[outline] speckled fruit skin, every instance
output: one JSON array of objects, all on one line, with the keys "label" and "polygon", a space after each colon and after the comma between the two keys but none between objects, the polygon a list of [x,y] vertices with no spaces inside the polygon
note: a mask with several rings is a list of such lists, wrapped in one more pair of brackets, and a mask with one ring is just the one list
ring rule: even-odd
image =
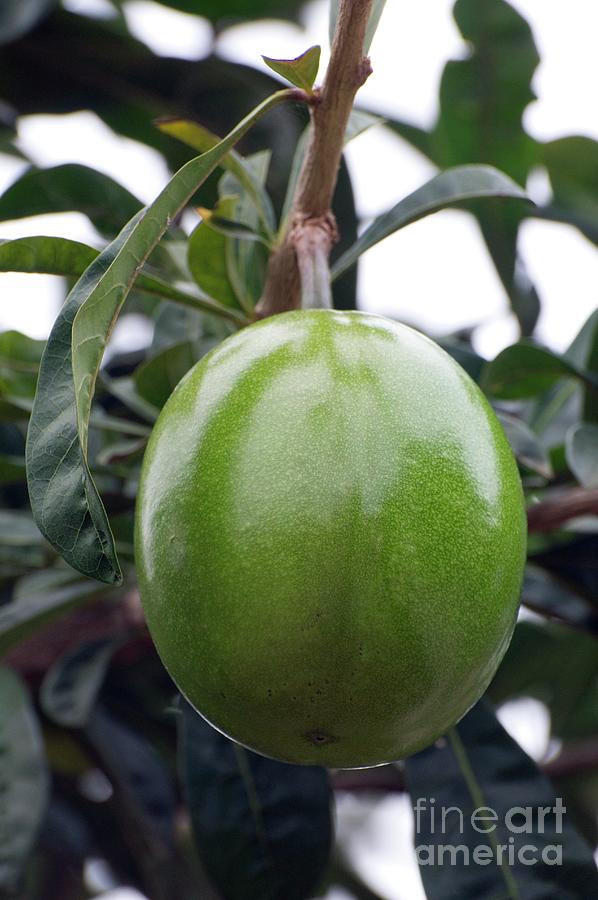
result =
[{"label": "speckled fruit skin", "polygon": [[407,756],[430,743],[458,720],[486,689],[509,643],[517,612],[525,554],[526,532],[521,484],[511,451],[493,412],[475,384],[442,349],[413,330],[383,318],[362,313],[318,310],[286,313],[250,326],[224,341],[193,368],[177,387],[157,421],[144,460],[137,505],[136,548],[140,589],[148,624],[163,662],[188,700],[219,730],[258,752],[289,762],[351,768],[375,765]]}]

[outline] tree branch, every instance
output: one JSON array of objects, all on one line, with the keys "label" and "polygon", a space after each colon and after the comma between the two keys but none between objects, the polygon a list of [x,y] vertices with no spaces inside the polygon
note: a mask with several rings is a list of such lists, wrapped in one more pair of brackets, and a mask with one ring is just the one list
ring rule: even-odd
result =
[{"label": "tree branch", "polygon": [[[264,293],[255,311],[260,319],[301,305],[301,284],[300,271],[310,270],[314,248],[320,261],[323,255],[327,258],[338,236],[331,206],[343,147],[345,131],[356,93],[371,72],[369,59],[363,55],[365,34],[373,0],[340,0],[330,62],[323,85],[312,106],[311,134],[298,182],[287,231],[280,244],[270,257]],[[303,257],[299,266],[298,253]]]},{"label": "tree branch", "polygon": [[571,519],[583,516],[598,516],[598,489],[585,489],[577,488],[539,502],[529,507],[527,511],[528,521],[528,530],[535,533],[555,530]]}]

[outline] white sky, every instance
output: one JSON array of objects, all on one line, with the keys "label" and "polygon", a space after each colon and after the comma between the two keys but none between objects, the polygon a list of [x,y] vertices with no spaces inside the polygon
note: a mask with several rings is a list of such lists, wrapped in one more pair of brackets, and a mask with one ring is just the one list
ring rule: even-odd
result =
[{"label": "white sky", "polygon": [[[359,288],[363,307],[424,326],[436,333],[480,321],[486,323],[477,333],[477,348],[489,357],[515,338],[515,328],[505,298],[474,224],[466,214],[448,210],[415,224],[369,251],[362,259]],[[598,6],[585,0],[568,0],[565,15],[562,3],[511,0],[531,23],[543,60],[534,83],[538,99],[526,112],[526,124],[535,137],[546,140],[574,132],[598,138],[598,114],[596,110]],[[389,0],[371,50],[374,73],[359,96],[362,104],[427,126],[435,119],[438,81],[445,61],[465,51],[450,14],[453,0],[436,0],[433,20],[429,5],[412,0]],[[598,303],[598,251],[570,227],[532,221],[523,227],[522,254],[545,302],[538,335],[554,348],[563,349]],[[159,154],[113,134],[92,114],[83,112],[63,117],[26,117],[20,125],[20,144],[40,166],[74,161],[97,167],[120,181],[145,201],[151,200],[166,182],[167,172]],[[388,797],[366,816],[350,847],[357,866],[389,900],[425,900],[413,857],[407,850],[411,817],[405,798]],[[360,214],[367,218],[382,212],[434,174],[430,164],[394,136],[376,128],[356,140],[347,151]],[[274,21],[235,28],[221,36],[217,50],[224,56],[261,67],[260,54],[294,57],[312,43],[327,44],[327,2],[316,0],[305,9],[304,28]],[[37,337],[46,336],[62,293],[61,281],[52,277],[0,274],[0,328],[15,327]],[[137,35],[161,53],[196,59],[208,51],[210,31],[205,24],[143,0],[131,0],[127,6],[128,22]],[[0,239],[37,234],[61,235],[94,243],[99,238],[83,215],[65,214],[0,224]],[[503,722],[537,758],[546,750],[547,730],[546,712],[529,700],[523,715],[520,707],[504,710]],[[341,834],[359,812],[360,801],[346,797],[338,806]],[[23,171],[20,163],[0,155],[0,191]],[[105,0],[69,0],[70,9],[105,14],[110,8]],[[533,190],[546,191],[541,178],[534,181]],[[343,892],[334,892],[328,900],[343,900]]]}]

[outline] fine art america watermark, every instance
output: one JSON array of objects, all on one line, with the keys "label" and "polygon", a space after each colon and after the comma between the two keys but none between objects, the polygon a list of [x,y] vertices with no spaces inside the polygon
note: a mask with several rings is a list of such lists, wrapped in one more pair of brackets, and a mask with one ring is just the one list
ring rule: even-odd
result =
[{"label": "fine art america watermark", "polygon": [[[513,866],[518,865],[533,866],[539,863],[551,866],[562,865],[562,844],[554,842],[563,831],[563,820],[566,810],[561,798],[556,798],[554,806],[514,806],[500,813],[488,806],[480,806],[470,812],[455,806],[440,806],[434,798],[419,797],[413,807],[415,816],[416,856],[420,866],[458,866],[481,865]],[[424,834],[430,843],[419,843]],[[480,842],[471,839],[476,833],[480,835]]]}]

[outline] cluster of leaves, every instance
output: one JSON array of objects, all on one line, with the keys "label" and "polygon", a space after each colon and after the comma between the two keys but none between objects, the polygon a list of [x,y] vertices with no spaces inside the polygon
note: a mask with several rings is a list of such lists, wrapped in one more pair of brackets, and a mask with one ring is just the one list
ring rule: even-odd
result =
[{"label": "cluster of leaves", "polygon": [[[264,283],[268,254],[285,222],[304,151],[307,115],[268,75],[211,56],[198,62],[158,58],[130,35],[117,0],[113,19],[95,20],[67,11],[51,0],[18,0],[0,12],[0,151],[18,154],[15,129],[19,114],[91,109],[117,132],[159,150],[176,174],[149,208],[107,175],[79,165],[27,170],[0,198],[0,220],[74,209],[85,214],[99,233],[98,247],[44,236],[0,242],[0,270],[62,275],[72,287],[47,343],[11,331],[0,335],[0,651],[0,894],[65,900],[86,896],[86,861],[106,859],[116,882],[135,885],[153,900],[220,896],[226,900],[302,899],[337,883],[356,897],[374,897],[339,853],[332,855],[331,776],[322,770],[286,766],[251,754],[215,732],[175,695],[144,628],[134,587],[133,514],[140,461],[152,424],[178,380],[210,348],[250,320]],[[541,146],[523,131],[521,121],[538,57],[528,25],[504,0],[457,0],[454,16],[472,51],[467,59],[448,63],[442,80],[439,121],[429,134],[405,122],[386,123],[444,171],[371,223],[359,237],[350,181],[343,165],[333,205],[342,235],[331,266],[335,306],[355,307],[356,262],[369,247],[423,216],[455,203],[475,215],[521,327],[522,340],[488,363],[476,355],[465,334],[442,342],[494,401],[520,465],[530,503],[598,488],[598,312],[590,318],[566,353],[558,355],[531,341],[541,302],[517,255],[518,227],[528,215],[568,222],[595,241],[598,195],[588,139],[569,138]],[[535,696],[550,710],[552,736],[562,742],[552,785],[501,728],[486,699],[439,745],[413,757],[404,766],[405,786],[414,798],[433,795],[461,808],[551,805],[560,792],[573,812],[559,838],[566,863],[556,874],[553,867],[421,868],[428,897],[540,896],[589,897],[598,889],[589,847],[571,825],[574,819],[590,844],[596,845],[598,755],[586,751],[598,740],[598,598],[596,517],[532,535],[523,600],[539,616],[521,621],[489,694],[494,703]],[[116,317],[135,311],[152,321],[154,338],[145,351],[102,359]],[[297,2],[217,0],[200,6],[218,31],[241,16],[297,15]],[[316,76],[317,52],[312,48],[299,64],[267,59],[274,70],[309,92]],[[529,204],[520,186],[537,165],[548,170],[554,199],[543,209]],[[371,113],[353,113],[346,140],[379,123]],[[184,208],[201,209],[201,220],[188,238],[178,222]],[[162,0],[173,8],[197,13],[195,0]],[[473,833],[457,843],[480,841]]]}]

